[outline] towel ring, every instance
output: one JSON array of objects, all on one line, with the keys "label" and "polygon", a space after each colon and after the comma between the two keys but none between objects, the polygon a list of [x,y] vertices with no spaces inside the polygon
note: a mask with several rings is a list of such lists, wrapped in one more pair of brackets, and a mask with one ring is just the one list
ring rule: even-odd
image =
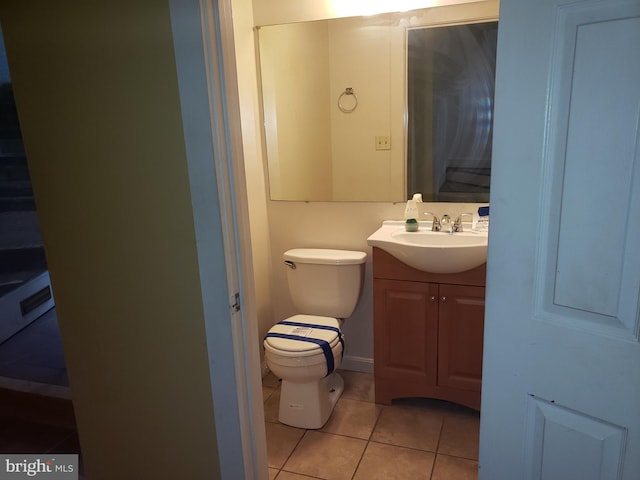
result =
[{"label": "towel ring", "polygon": [[[356,109],[358,105],[358,101],[357,97],[355,93],[351,87],[347,87],[344,92],[342,92],[338,98],[338,108],[344,113],[352,113]],[[345,95],[349,96],[353,96],[355,101],[354,105],[350,108],[346,107],[342,104],[342,99]]]}]

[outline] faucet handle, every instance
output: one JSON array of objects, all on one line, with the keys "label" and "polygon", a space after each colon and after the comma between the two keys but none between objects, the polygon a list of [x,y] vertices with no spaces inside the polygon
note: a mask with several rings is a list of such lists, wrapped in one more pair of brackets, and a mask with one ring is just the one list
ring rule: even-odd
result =
[{"label": "faucet handle", "polygon": [[435,214],[428,212],[424,212],[424,215],[429,215],[433,217],[432,227],[431,231],[440,231],[441,229],[441,224],[440,220]]},{"label": "faucet handle", "polygon": [[461,232],[463,231],[462,218],[466,216],[473,216],[473,214],[471,213],[462,213],[461,212],[454,222],[452,229],[453,232]]}]

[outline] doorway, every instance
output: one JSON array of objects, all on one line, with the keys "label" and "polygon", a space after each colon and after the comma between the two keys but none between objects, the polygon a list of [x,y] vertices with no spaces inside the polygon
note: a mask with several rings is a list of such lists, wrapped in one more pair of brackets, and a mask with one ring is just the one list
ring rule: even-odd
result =
[{"label": "doorway", "polygon": [[[0,376],[13,379],[12,385],[18,380],[59,385],[68,385],[55,314],[54,302],[47,265],[17,112],[4,44],[0,29]],[[38,324],[27,329],[35,320]]]}]

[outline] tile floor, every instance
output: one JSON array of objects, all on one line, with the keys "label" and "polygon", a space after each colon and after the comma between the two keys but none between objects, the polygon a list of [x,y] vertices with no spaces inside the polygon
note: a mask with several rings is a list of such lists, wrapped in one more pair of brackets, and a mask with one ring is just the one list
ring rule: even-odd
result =
[{"label": "tile floor", "polygon": [[265,377],[263,384],[269,470],[269,480],[305,480],[313,479],[338,480],[477,480],[478,463],[479,413],[464,407],[441,401],[426,399],[398,400],[391,407],[374,404],[373,375],[359,372],[341,371],[345,384],[345,390],[326,425],[320,430],[299,429],[279,423],[277,419],[280,395],[279,380],[270,374]]}]

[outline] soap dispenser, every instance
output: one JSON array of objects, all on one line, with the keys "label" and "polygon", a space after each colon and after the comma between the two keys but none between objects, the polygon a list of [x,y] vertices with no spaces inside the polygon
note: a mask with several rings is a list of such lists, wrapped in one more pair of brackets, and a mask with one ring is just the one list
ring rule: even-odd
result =
[{"label": "soap dispenser", "polygon": [[417,220],[420,216],[419,208],[417,203],[422,203],[422,195],[418,193],[414,194],[412,199],[408,200],[405,208],[404,217],[405,220],[411,219],[415,219]]},{"label": "soap dispenser", "polygon": [[405,227],[406,231],[414,232],[418,230],[418,220],[420,216],[419,205],[422,201],[422,195],[419,193],[414,194],[412,199],[408,200],[405,209],[404,215],[405,223]]}]

